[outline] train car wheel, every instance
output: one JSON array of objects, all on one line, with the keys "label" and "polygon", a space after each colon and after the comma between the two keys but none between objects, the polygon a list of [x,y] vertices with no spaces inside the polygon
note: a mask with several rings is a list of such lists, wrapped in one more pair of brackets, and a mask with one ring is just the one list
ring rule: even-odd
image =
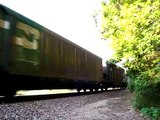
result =
[{"label": "train car wheel", "polygon": [[4,93],[4,95],[6,98],[10,98],[14,97],[15,94],[16,96],[16,90],[11,90],[7,91],[7,89]]},{"label": "train car wheel", "polygon": [[77,92],[80,93],[81,89],[80,90],[78,87]]},{"label": "train car wheel", "polygon": [[86,92],[86,89],[83,89],[84,92]]},{"label": "train car wheel", "polygon": [[101,88],[101,91],[103,91],[103,88]]},{"label": "train car wheel", "polygon": [[96,87],[95,92],[98,92],[98,88],[97,89]]},{"label": "train car wheel", "polygon": [[91,93],[92,91],[93,93],[93,89],[89,89]]},{"label": "train car wheel", "polygon": [[108,89],[108,87],[106,87],[105,90],[106,92]]}]

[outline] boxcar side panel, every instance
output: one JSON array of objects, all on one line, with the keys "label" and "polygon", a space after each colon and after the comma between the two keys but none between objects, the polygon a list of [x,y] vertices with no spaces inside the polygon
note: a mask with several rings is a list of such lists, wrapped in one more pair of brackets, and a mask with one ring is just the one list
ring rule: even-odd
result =
[{"label": "boxcar side panel", "polygon": [[3,47],[4,45],[3,46],[4,42],[4,36],[3,38],[4,32],[4,20],[5,22],[3,12],[1,8],[0,9],[0,65],[3,66],[4,66],[4,58],[3,60],[4,52]]},{"label": "boxcar side panel", "polygon": [[[6,14],[0,6],[0,63],[1,69],[3,69],[4,69],[7,64],[8,61],[7,58],[9,55],[10,54],[6,55],[7,50],[6,52],[6,50],[9,45],[8,44],[10,36],[10,30],[9,32],[10,28],[10,22],[9,15]],[[1,67],[3,66],[3,68]]]},{"label": "boxcar side panel", "polygon": [[88,79],[91,80],[95,81],[95,59],[93,55],[89,53],[87,53],[87,69]]},{"label": "boxcar side panel", "polygon": [[65,41],[63,41],[63,67],[64,77],[67,79],[75,79],[76,67],[75,52],[75,46],[72,45]]},{"label": "boxcar side panel", "polygon": [[50,32],[45,31],[44,34],[42,55],[43,53],[42,62],[42,67],[43,65],[42,70],[45,78],[46,77],[52,77],[57,78],[62,77],[62,71],[61,64],[62,66],[62,61],[61,50],[62,52],[61,44],[61,40],[49,33]]},{"label": "boxcar side panel", "polygon": [[102,59],[84,49],[75,44],[56,34],[46,29],[44,35],[44,41],[43,50],[44,52],[42,56],[44,63],[44,76],[49,77],[57,78],[58,77],[63,79],[66,80],[70,79],[70,80],[95,81],[101,81],[102,79],[102,70],[101,72],[102,66]]},{"label": "boxcar side panel", "polygon": [[100,58],[96,58],[96,65],[95,63],[96,67],[95,66],[96,70],[95,68],[96,73],[95,71],[96,75],[96,80],[99,81],[103,80],[103,73],[102,75],[103,71],[102,64],[102,59]]},{"label": "boxcar side panel", "polygon": [[114,71],[113,75],[114,73],[114,84],[117,86],[121,86],[122,84],[123,79],[124,75],[124,70],[121,68],[117,66],[115,66]]},{"label": "boxcar side panel", "polygon": [[79,48],[76,48],[76,54],[77,68],[77,72],[76,77],[77,75],[77,80],[87,80],[88,79],[86,71],[87,64],[86,61],[87,63],[86,58],[86,52],[83,50]]}]

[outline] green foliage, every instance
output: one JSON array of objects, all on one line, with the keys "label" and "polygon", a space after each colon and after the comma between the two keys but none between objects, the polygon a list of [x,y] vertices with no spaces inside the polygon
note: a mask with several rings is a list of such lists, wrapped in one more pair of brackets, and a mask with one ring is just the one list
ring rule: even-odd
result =
[{"label": "green foliage", "polygon": [[150,106],[150,107],[155,106],[155,107],[158,106],[160,107],[160,100],[159,102],[160,98],[160,66],[157,66],[156,68],[143,72],[137,77],[133,80],[134,82],[134,89],[136,97],[136,100],[137,102],[135,106],[139,108]]},{"label": "green foliage", "polygon": [[116,64],[118,61],[114,59],[109,59],[111,60],[107,61],[108,63],[112,64]]},{"label": "green foliage", "polygon": [[109,3],[102,2],[102,33],[103,37],[112,40],[112,47],[115,53],[111,61],[116,62],[121,60],[125,61],[124,66],[128,69],[127,74],[132,78],[128,83],[128,88],[132,91],[134,91],[135,97],[134,106],[137,108],[142,109],[142,113],[147,114],[151,119],[155,120],[158,118],[160,105],[160,47],[160,11],[159,13],[160,7],[160,0],[110,0]]},{"label": "green foliage", "polygon": [[[122,2],[115,2],[107,4],[102,4],[103,17],[102,18],[102,30],[103,36],[104,38],[108,38],[112,40],[112,47],[115,52],[113,59],[117,60],[122,59],[122,58],[127,60],[126,61],[125,66],[135,73],[139,73],[139,72],[147,70],[148,68],[152,68],[156,65],[159,60],[160,62],[160,54],[159,50],[160,42],[160,11],[159,13],[160,6],[160,2],[148,0],[147,2],[140,2],[137,0],[132,1],[132,4],[125,1],[130,1],[128,0],[123,0],[123,5]],[[121,1],[119,0],[114,0],[117,1]]]},{"label": "green foliage", "polygon": [[134,80],[132,79],[130,80],[128,80],[127,87],[132,93],[134,90]]},{"label": "green foliage", "polygon": [[[141,109],[141,112],[145,115],[150,117],[151,119],[152,120],[158,120],[158,117],[160,117],[160,84],[160,66],[156,66],[155,68],[141,73],[141,74],[133,79],[129,83],[130,90],[134,90],[135,98],[134,103],[133,101],[133,106],[139,109]],[[158,113],[157,111],[158,109]]]},{"label": "green foliage", "polygon": [[148,117],[148,115],[150,119],[153,120],[159,120],[160,119],[159,115],[160,117],[160,109],[153,107],[149,108],[145,108],[141,109],[141,111],[144,115]]}]

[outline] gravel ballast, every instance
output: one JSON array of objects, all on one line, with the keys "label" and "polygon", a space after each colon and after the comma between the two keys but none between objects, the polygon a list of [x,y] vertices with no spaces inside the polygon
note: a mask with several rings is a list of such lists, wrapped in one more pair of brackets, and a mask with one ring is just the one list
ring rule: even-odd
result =
[{"label": "gravel ballast", "polygon": [[33,101],[27,102],[4,104],[0,104],[0,120],[144,120],[144,118],[137,112],[135,112],[131,106],[131,102],[132,96],[127,90],[120,90],[116,91],[112,91],[95,94],[79,96],[63,98],[59,98],[46,100]]}]

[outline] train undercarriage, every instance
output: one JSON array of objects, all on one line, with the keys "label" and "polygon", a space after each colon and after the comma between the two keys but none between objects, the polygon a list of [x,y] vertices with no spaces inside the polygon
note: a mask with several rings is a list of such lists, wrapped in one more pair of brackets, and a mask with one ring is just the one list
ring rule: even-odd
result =
[{"label": "train undercarriage", "polygon": [[114,84],[112,83],[108,83],[104,81],[98,82],[94,81],[90,81],[74,80],[70,80],[55,78],[49,78],[37,77],[27,76],[13,75],[1,74],[0,89],[0,95],[2,95],[8,97],[14,96],[18,90],[34,90],[51,89],[77,89],[77,93],[78,92],[82,91],[85,92],[88,90],[91,92],[96,92],[100,89],[101,91],[105,91],[110,87],[114,88],[115,87],[119,87],[123,88],[127,87],[125,85],[119,86],[114,86]]}]

